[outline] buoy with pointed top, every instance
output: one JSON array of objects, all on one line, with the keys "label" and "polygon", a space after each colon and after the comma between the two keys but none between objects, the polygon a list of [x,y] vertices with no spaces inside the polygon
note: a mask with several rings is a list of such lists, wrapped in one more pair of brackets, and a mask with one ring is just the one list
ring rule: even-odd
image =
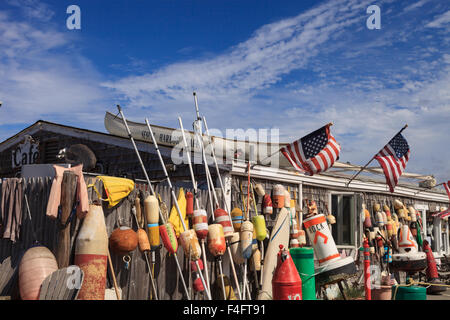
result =
[{"label": "buoy with pointed top", "polygon": [[273,300],[302,300],[302,281],[297,271],[296,267],[288,250],[286,250],[282,245],[279,246],[280,250],[277,256],[277,264],[272,280],[272,286]]}]

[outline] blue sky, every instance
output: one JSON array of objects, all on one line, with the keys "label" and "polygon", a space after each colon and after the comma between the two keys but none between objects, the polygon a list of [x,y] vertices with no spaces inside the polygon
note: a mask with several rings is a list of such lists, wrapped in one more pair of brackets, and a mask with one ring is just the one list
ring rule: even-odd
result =
[{"label": "blue sky", "polygon": [[[329,122],[333,122],[332,131],[342,146],[341,160],[364,165],[406,122],[409,126],[404,134],[411,147],[411,157],[406,171],[435,175],[439,182],[450,177],[450,153],[448,143],[450,116],[450,2],[437,0],[391,1],[338,0],[328,1],[217,1],[184,1],[180,0],[142,1],[92,1],[82,0],[72,1],[2,0],[0,5],[0,99],[4,105],[0,110],[0,140],[5,139],[40,119],[102,131],[105,111],[115,111],[115,104],[120,103],[129,118],[138,121],[148,117],[152,123],[178,128],[177,116],[182,116],[186,127],[194,118],[192,91],[197,90],[200,109],[207,118],[209,128],[279,128],[283,141],[294,140]],[[81,30],[67,30],[66,25],[66,7],[76,3],[81,9]],[[377,4],[381,10],[381,30],[369,30],[366,26],[367,6]]]}]

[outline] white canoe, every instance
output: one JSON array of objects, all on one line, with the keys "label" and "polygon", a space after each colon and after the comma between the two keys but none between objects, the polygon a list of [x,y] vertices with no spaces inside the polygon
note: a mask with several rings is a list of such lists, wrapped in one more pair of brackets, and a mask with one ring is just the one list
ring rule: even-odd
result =
[{"label": "white canoe", "polygon": [[280,245],[284,245],[284,248],[288,248],[290,235],[289,211],[285,208],[282,208],[278,214],[275,225],[272,230],[271,235],[264,259],[263,279],[261,288],[258,295],[258,300],[272,300],[272,283],[273,273],[276,267],[277,263],[277,255],[280,249]]},{"label": "white canoe", "polygon": [[[251,147],[254,151],[255,157],[259,164],[263,160],[262,164],[268,164],[268,156],[274,153],[287,144],[281,142],[277,144],[265,142],[259,142],[228,139],[212,135],[211,139],[217,159],[233,158],[236,153],[241,153],[242,160],[248,160],[250,155]],[[183,140],[181,129],[170,128],[151,124],[151,127],[158,145],[173,147],[177,146],[183,147]],[[128,134],[124,125],[123,120],[118,114],[118,116],[106,111],[104,122],[105,128],[110,134],[128,138]],[[127,124],[134,139],[147,142],[152,142],[149,131],[146,124],[127,120]],[[281,153],[277,153],[271,158],[272,166],[278,163],[279,167],[292,167],[285,157]],[[201,153],[201,149],[194,136],[194,132],[185,129],[186,138],[195,152]],[[207,136],[203,134],[203,142],[207,155],[211,150],[211,146],[209,146],[209,140]]]}]

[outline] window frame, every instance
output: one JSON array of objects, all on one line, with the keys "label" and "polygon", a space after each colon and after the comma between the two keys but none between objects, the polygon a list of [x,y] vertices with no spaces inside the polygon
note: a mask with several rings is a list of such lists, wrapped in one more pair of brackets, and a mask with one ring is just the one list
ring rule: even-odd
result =
[{"label": "window frame", "polygon": [[[358,204],[357,197],[357,192],[337,191],[330,191],[328,197],[328,207],[331,214],[332,202],[332,195],[343,196],[345,195],[353,197],[353,211],[350,218],[350,230],[351,234],[350,239],[350,244],[346,245],[338,245],[338,239],[334,239],[338,249],[353,249],[358,247],[358,235],[360,227],[357,222],[358,213],[357,202]],[[337,216],[336,218],[336,224],[340,223]],[[330,232],[332,232],[333,225],[330,225]]]}]

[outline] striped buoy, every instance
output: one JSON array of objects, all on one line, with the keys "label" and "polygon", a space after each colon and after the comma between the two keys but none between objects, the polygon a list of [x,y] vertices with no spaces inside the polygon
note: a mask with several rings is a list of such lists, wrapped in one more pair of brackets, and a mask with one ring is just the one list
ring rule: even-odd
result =
[{"label": "striped buoy", "polygon": [[285,193],[284,200],[284,207],[289,208],[291,208],[291,196],[289,191],[285,189],[284,192]]},{"label": "striped buoy", "polygon": [[[190,264],[191,266],[193,287],[196,292],[203,292],[205,289],[201,280],[200,276],[198,272],[197,266],[195,261],[191,261]],[[204,262],[200,259],[197,260],[200,270],[203,270],[204,268],[203,263]]]},{"label": "striped buoy", "polygon": [[306,246],[306,235],[305,231],[301,229],[300,231],[299,229],[299,235],[298,239],[299,247],[303,247]]},{"label": "striped buoy", "polygon": [[263,213],[266,214],[271,215],[273,212],[273,206],[272,201],[269,195],[267,194],[265,194],[263,200]]},{"label": "striped buoy", "polygon": [[232,224],[232,223],[228,214],[226,211],[220,208],[217,208],[214,212],[215,222],[221,224],[223,228],[225,237],[228,238],[228,237],[232,237],[234,230]]},{"label": "striped buoy", "polygon": [[253,224],[249,221],[244,221],[241,226],[240,239],[241,241],[242,255],[244,259],[248,259],[251,257],[252,251],[253,228]]},{"label": "striped buoy", "polygon": [[377,211],[376,214],[376,222],[379,227],[383,227],[384,225],[384,221],[383,216],[381,211]]},{"label": "striped buoy", "polygon": [[314,248],[314,252],[317,257],[318,261],[321,266],[340,259],[340,255],[338,251],[332,235],[325,218],[324,214],[320,214],[308,218],[304,220],[304,225],[308,234],[308,238],[311,239]]},{"label": "striped buoy", "polygon": [[263,197],[265,195],[265,191],[263,187],[260,183],[257,183],[255,186],[255,190],[258,195],[258,196]]},{"label": "striped buoy", "polygon": [[185,199],[186,197],[186,214],[188,217],[192,217],[194,213],[194,198],[192,193],[190,192],[186,192]]},{"label": "striped buoy", "polygon": [[167,251],[172,254],[176,253],[178,249],[178,243],[175,230],[173,226],[169,221],[167,224],[161,225],[159,229],[161,238],[164,246]]},{"label": "striped buoy", "polygon": [[393,230],[393,221],[388,221],[386,225],[386,229],[388,237],[391,238],[394,233]]},{"label": "striped buoy", "polygon": [[231,238],[230,241],[230,248],[232,256],[234,263],[239,264],[241,264],[245,262],[242,253],[243,252],[240,239],[240,234],[239,232],[235,232]]},{"label": "striped buoy", "polygon": [[195,261],[199,259],[200,259],[201,253],[201,249],[196,233],[193,229],[190,229],[185,231],[180,234],[180,241],[186,256],[189,256],[191,261]]},{"label": "striped buoy", "polygon": [[193,216],[193,227],[197,235],[198,239],[202,240],[207,238],[208,233],[207,214],[206,210],[202,209],[198,209],[200,210],[194,210]]},{"label": "striped buoy", "polygon": [[226,248],[226,244],[222,225],[220,224],[212,224],[208,226],[208,248],[210,252],[214,257],[221,256],[225,253]]},{"label": "striped buoy", "polygon": [[284,207],[285,203],[285,190],[284,186],[280,184],[276,184],[273,189],[273,207],[279,209]]},{"label": "striped buoy", "polygon": [[386,213],[383,211],[381,211],[382,216],[383,224],[386,225],[388,221]]},{"label": "striped buoy", "polygon": [[243,217],[243,213],[241,209],[236,207],[231,211],[232,220],[234,231],[240,231],[240,228],[242,223]]},{"label": "striped buoy", "polygon": [[159,217],[159,203],[157,197],[150,195],[145,198],[144,203],[144,210],[147,220],[147,228],[148,236],[150,240],[151,250],[156,250],[160,245]]},{"label": "striped buoy", "polygon": [[106,284],[108,253],[108,236],[105,223],[105,219],[102,206],[94,205],[90,205],[89,210],[84,220],[81,228],[76,239],[74,264],[80,267],[84,274],[83,284],[78,295],[78,300],[104,300]]},{"label": "striped buoy", "polygon": [[256,236],[256,238],[258,241],[262,241],[266,238],[267,234],[265,220],[264,216],[260,215],[258,215],[252,217],[252,223],[253,223]]}]

